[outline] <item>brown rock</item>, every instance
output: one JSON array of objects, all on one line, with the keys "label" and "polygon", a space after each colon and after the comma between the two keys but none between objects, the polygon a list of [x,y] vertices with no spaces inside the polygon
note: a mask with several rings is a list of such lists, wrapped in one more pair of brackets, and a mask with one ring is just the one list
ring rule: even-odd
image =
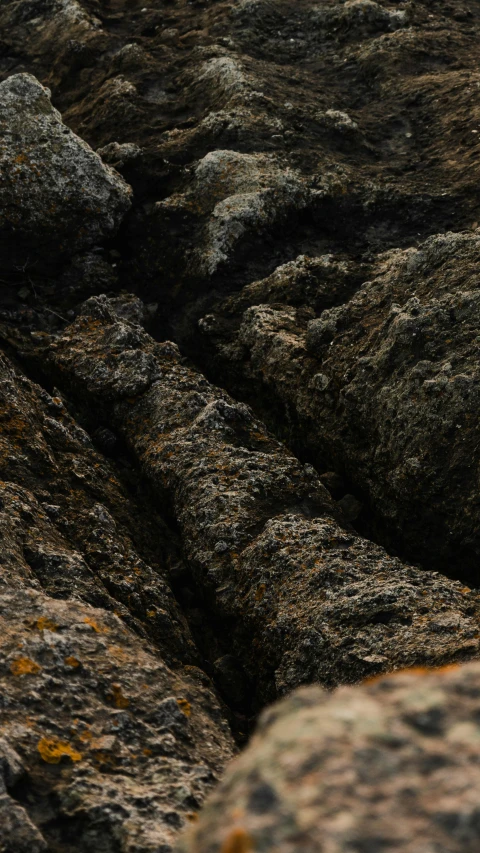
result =
[{"label": "brown rock", "polygon": [[462,585],[402,563],[342,525],[342,516],[312,467],[303,466],[270,436],[248,407],[237,403],[184,363],[173,343],[156,344],[140,327],[119,319],[106,297],[87,301],[82,315],[53,345],[47,359],[56,381],[74,387],[82,406],[99,411],[127,443],[140,467],[165,507],[172,507],[181,534],[186,557],[199,586],[205,589],[237,655],[255,687],[254,707],[299,684],[316,680],[328,685],[357,680],[365,674],[421,662],[431,664],[478,654],[478,596]]}]

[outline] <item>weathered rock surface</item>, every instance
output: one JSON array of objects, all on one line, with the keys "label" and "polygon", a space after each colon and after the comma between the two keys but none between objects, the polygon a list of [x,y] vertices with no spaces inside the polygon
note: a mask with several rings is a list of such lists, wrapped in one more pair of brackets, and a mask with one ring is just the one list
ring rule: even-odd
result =
[{"label": "weathered rock surface", "polygon": [[478,332],[476,274],[479,240],[477,234],[447,234],[432,238],[416,248],[381,255],[365,282],[345,301],[344,269],[335,264],[336,281],[332,287],[327,276],[332,261],[315,262],[302,258],[227,301],[219,313],[205,317],[199,328],[214,341],[215,352],[225,371],[236,370],[258,395],[263,390],[293,418],[299,444],[308,447],[313,459],[321,464],[336,464],[366,496],[393,545],[445,571],[461,573],[476,585],[480,543],[478,482],[480,437],[477,420],[479,374],[477,364]]},{"label": "weathered rock surface", "polygon": [[402,853],[474,853],[478,848],[480,837],[477,795],[480,782],[479,755],[480,665],[476,663],[439,672],[402,673],[354,688],[341,687],[331,695],[317,688],[305,688],[262,714],[256,734],[244,754],[230,765],[220,786],[208,802],[197,825],[181,845],[181,850],[193,853],[215,853],[219,851],[316,851],[324,853],[345,853],[379,851]]},{"label": "weathered rock surface", "polygon": [[224,712],[205,673],[197,665],[203,661],[171,590],[167,565],[182,559],[170,532],[141,498],[132,496],[119,468],[98,454],[88,434],[70,417],[60,396],[53,396],[30,381],[2,355],[0,370],[0,465],[0,533],[2,545],[0,578],[1,784],[0,848],[8,853],[53,850],[87,851],[93,845],[105,851],[167,850],[178,828],[193,816],[233,748]]},{"label": "weathered rock surface", "polygon": [[43,262],[51,265],[113,234],[131,205],[131,190],[120,175],[104,164],[88,145],[65,126],[50,101],[50,92],[30,74],[12,75],[0,85],[0,258],[2,266],[26,268]]},{"label": "weathered rock surface", "polygon": [[21,554],[23,568],[20,576],[18,561],[11,567],[11,586],[25,576],[33,588],[42,588],[52,597],[79,598],[93,605],[105,607],[123,617],[139,634],[159,641],[171,661],[191,658],[191,663],[197,663],[197,654],[184,619],[171,591],[168,566],[181,558],[172,534],[141,495],[135,496],[126,470],[108,460],[98,452],[86,431],[69,415],[61,396],[53,396],[29,380],[3,356],[0,361],[0,460],[2,475],[1,487],[5,533],[13,528],[19,538],[19,552],[3,550],[2,559],[5,568]]},{"label": "weathered rock surface", "polygon": [[79,319],[53,344],[47,360],[56,382],[75,388],[82,405],[97,411],[123,438],[160,499],[172,505],[184,546],[184,553],[200,586],[208,589],[215,613],[229,632],[231,645],[252,684],[254,707],[299,684],[314,680],[329,685],[361,678],[365,674],[420,662],[433,664],[478,654],[478,596],[465,586],[405,565],[387,555],[382,549],[354,535],[311,466],[303,466],[274,440],[246,406],[234,401],[183,362],[173,343],[156,344],[139,326],[119,319],[112,305],[105,297],[88,300]]},{"label": "weathered rock surface", "polygon": [[[270,700],[312,680],[331,687],[404,666],[460,662],[479,655],[477,352],[480,12],[465,1],[315,0],[4,0],[0,4],[0,441],[2,640],[0,846],[7,850],[167,852],[179,828],[192,817],[233,749],[226,721],[243,743],[255,714]],[[288,716],[294,781],[275,793],[245,794],[255,827],[244,827],[225,808],[209,841],[227,853],[247,853],[259,825],[265,845],[319,849],[317,825],[323,820],[330,853],[396,849],[426,853],[476,849],[475,764],[464,772],[454,718],[473,741],[474,697],[457,699],[476,668],[449,679],[447,706],[438,705],[437,675],[424,680],[427,722],[406,723],[396,754],[373,753],[353,727],[328,750],[331,792],[312,805],[301,736],[302,714],[312,711],[312,728],[348,708],[378,708],[379,719],[398,719],[403,681],[289,700],[308,709]],[[368,788],[373,766],[386,784]],[[447,817],[433,817],[435,791]],[[350,815],[334,822],[322,808]],[[305,734],[309,760],[316,749]]]},{"label": "weathered rock surface", "polygon": [[[172,673],[153,649],[145,646],[113,615],[74,601],[58,601],[26,585],[16,590],[4,589],[8,576],[3,575],[0,599],[1,641],[0,668],[2,685],[0,759],[0,848],[7,853],[28,853],[54,850],[87,851],[93,848],[109,851],[168,851],[179,828],[194,817],[200,803],[233,749],[227,727],[212,692],[190,676]],[[31,509],[21,493],[16,499],[24,513]],[[19,548],[13,536],[3,547]],[[22,573],[22,560],[10,567]]]}]

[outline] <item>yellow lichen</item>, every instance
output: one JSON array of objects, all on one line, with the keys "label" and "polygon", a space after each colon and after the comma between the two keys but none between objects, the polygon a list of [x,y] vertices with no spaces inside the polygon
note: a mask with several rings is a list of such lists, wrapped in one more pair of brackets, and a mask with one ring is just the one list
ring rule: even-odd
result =
[{"label": "yellow lichen", "polygon": [[57,764],[65,757],[74,762],[82,760],[82,755],[69,744],[56,738],[50,738],[42,737],[37,746],[39,754],[44,761],[49,764]]},{"label": "yellow lichen", "polygon": [[185,699],[180,697],[177,701],[178,706],[188,719],[191,715],[191,706],[189,702]]},{"label": "yellow lichen", "polygon": [[79,735],[79,739],[84,743],[87,743],[92,741],[93,739],[93,735],[91,731],[87,729],[86,729]]},{"label": "yellow lichen", "polygon": [[11,673],[16,676],[19,676],[29,674],[38,674],[41,670],[41,666],[31,659],[24,657],[13,660],[10,666]]},{"label": "yellow lichen", "polygon": [[80,662],[73,656],[69,656],[64,659],[64,663],[68,666],[75,669],[79,667],[80,666]]},{"label": "yellow lichen", "polygon": [[48,630],[53,632],[58,630],[58,625],[49,618],[42,615],[36,622],[36,626],[38,630]]},{"label": "yellow lichen", "polygon": [[88,617],[87,617],[82,621],[86,624],[90,625],[95,632],[98,633],[106,633],[107,629],[105,628],[100,627],[92,618]]}]

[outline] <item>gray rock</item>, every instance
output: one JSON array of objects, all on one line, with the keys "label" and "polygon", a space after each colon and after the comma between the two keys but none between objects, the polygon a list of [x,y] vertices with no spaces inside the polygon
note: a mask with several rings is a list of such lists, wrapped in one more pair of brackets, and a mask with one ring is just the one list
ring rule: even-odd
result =
[{"label": "gray rock", "polygon": [[480,664],[476,663],[437,671],[407,671],[354,688],[341,688],[331,694],[316,688],[303,689],[266,711],[261,718],[256,733],[245,753],[231,764],[221,784],[208,801],[196,826],[184,837],[178,849],[186,853],[229,853],[249,851],[284,853],[301,850],[313,853],[374,853],[476,853],[480,844],[480,825],[477,793],[480,783],[479,745],[480,735]]},{"label": "gray rock", "polygon": [[9,266],[49,265],[77,253],[114,233],[131,204],[131,189],[116,172],[104,164],[91,148],[63,124],[59,113],[51,104],[49,91],[30,74],[16,74],[0,84],[0,252],[2,264]]}]

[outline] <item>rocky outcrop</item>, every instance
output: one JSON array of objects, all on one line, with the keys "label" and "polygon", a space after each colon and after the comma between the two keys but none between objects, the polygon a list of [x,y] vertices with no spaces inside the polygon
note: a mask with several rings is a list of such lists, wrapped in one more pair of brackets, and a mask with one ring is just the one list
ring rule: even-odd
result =
[{"label": "rocky outcrop", "polygon": [[[322,693],[388,671],[464,662],[479,656],[477,367],[478,141],[479,17],[472,4],[359,0],[193,0],[4,0],[0,5],[0,557],[0,679],[0,849],[17,851],[167,853],[182,826],[195,821],[200,805],[265,704],[307,683],[318,684],[270,711],[270,729],[258,735],[201,822],[193,846],[235,853],[268,846],[320,849],[318,826],[328,852],[474,850],[476,837],[474,738],[476,665],[411,682],[411,676]],[[360,724],[367,716],[385,736],[380,745]]]},{"label": "rocky outcrop", "polygon": [[[55,850],[87,851],[93,845],[106,851],[169,850],[179,828],[194,819],[200,803],[233,750],[228,731],[212,692],[193,676],[172,673],[153,649],[142,645],[116,616],[72,600],[62,602],[26,585],[16,590],[6,589],[3,575],[0,602],[2,637],[0,664],[2,690],[0,758],[0,846],[9,853],[28,853]],[[23,494],[17,494],[18,509],[25,514],[32,510]],[[14,537],[4,540],[4,549],[19,549]],[[10,567],[22,573],[22,560]]]},{"label": "rocky outcrop", "polygon": [[[9,853],[64,849],[86,851],[94,844],[111,853],[120,846],[127,851],[169,849],[178,828],[191,818],[234,748],[223,709],[207,676],[198,666],[203,661],[171,590],[168,566],[182,559],[164,522],[155,522],[155,510],[133,496],[126,472],[100,455],[88,434],[70,417],[62,400],[31,382],[3,356],[0,364],[1,434],[0,532],[2,547],[0,582],[0,622],[1,740],[0,847]],[[105,430],[96,437],[104,445],[115,436]]]},{"label": "rocky outcrop", "polygon": [[50,102],[50,92],[30,74],[12,75],[0,85],[0,255],[2,266],[26,268],[42,264],[53,265],[113,234],[131,205],[131,190],[121,177],[103,163],[95,153],[63,124],[60,115]]},{"label": "rocky outcrop", "polygon": [[252,686],[255,707],[310,679],[329,685],[356,680],[369,673],[422,662],[430,665],[478,653],[478,597],[467,588],[402,564],[371,543],[356,537],[311,466],[303,466],[275,441],[245,405],[237,403],[183,362],[176,347],[169,343],[157,344],[137,325],[120,320],[108,300],[96,298],[87,302],[79,319],[58,338],[46,360],[57,382],[76,389],[82,406],[96,410],[120,434],[161,501],[172,505],[188,562],[200,587],[206,588],[212,607],[230,635],[230,642]]},{"label": "rocky outcrop", "polygon": [[226,374],[229,370],[240,373],[243,386],[265,394],[290,416],[297,432],[296,441],[307,448],[316,463],[337,466],[365,495],[375,513],[378,527],[393,545],[444,571],[459,572],[476,584],[479,542],[478,515],[478,432],[475,414],[478,405],[476,260],[479,242],[477,234],[447,234],[432,238],[417,248],[393,251],[380,257],[356,292],[349,299],[344,268],[325,257],[322,262],[299,258],[294,265],[281,266],[270,278],[250,286],[200,322],[201,331],[214,343],[215,355]]},{"label": "rocky outcrop", "polygon": [[479,844],[478,806],[475,794],[479,783],[478,750],[479,664],[429,673],[422,671],[406,672],[355,688],[342,687],[330,695],[316,688],[303,689],[264,713],[247,751],[230,765],[220,786],[208,802],[198,823],[179,849],[199,853],[222,851],[331,851],[335,853],[381,849],[384,853],[443,850],[447,853],[473,853]]}]

